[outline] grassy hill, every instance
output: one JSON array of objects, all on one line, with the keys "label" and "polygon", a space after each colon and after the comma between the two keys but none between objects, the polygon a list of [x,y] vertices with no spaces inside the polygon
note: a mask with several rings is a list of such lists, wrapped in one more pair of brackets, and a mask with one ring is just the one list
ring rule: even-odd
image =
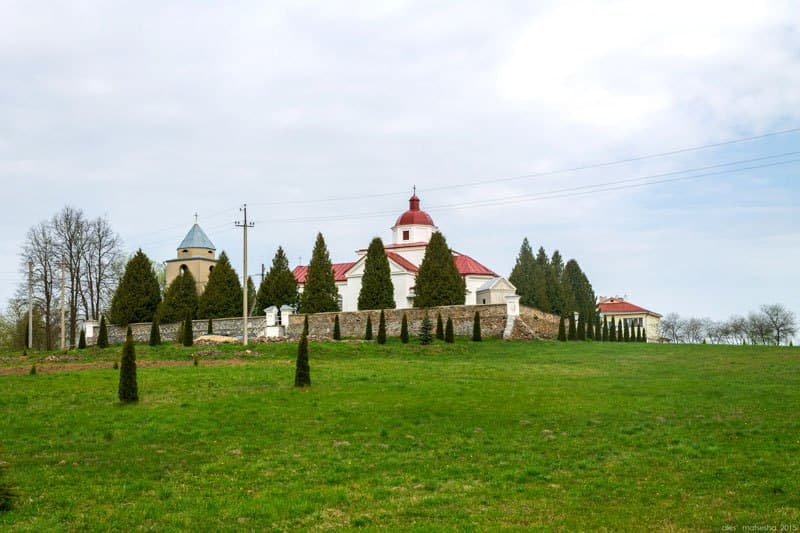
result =
[{"label": "grassy hill", "polygon": [[[118,373],[110,367],[122,349],[81,352],[80,360],[47,362],[41,355],[38,375],[27,375],[32,359],[3,358],[0,364],[0,459],[9,462],[8,477],[20,495],[14,511],[0,514],[0,530],[201,529],[245,530],[352,527],[414,529],[556,528],[561,529],[720,529],[725,526],[800,524],[800,348],[784,348],[488,341],[476,345],[461,339],[454,345],[311,343],[312,389],[303,391],[292,388],[296,345],[201,347],[138,347],[140,404],[126,407],[116,404]],[[201,352],[199,367],[190,364],[194,352]]]}]

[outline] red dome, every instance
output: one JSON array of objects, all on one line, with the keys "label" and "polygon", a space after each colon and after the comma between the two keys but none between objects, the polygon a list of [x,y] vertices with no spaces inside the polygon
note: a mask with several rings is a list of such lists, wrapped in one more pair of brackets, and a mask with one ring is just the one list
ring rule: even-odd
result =
[{"label": "red dome", "polygon": [[419,209],[420,199],[414,194],[409,200],[409,209],[400,216],[397,220],[395,226],[408,225],[425,225],[434,226],[434,223],[431,217],[425,212]]}]

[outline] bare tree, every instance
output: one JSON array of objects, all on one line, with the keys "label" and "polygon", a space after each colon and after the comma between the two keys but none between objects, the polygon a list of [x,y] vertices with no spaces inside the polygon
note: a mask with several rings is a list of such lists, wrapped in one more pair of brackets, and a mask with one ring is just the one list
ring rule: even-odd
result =
[{"label": "bare tree", "polygon": [[687,342],[695,344],[702,342],[705,336],[705,330],[703,320],[693,317],[686,320],[683,330],[685,338]]},{"label": "bare tree", "polygon": [[81,289],[82,271],[87,240],[87,222],[81,210],[66,206],[53,217],[51,224],[58,243],[61,258],[65,261],[67,276],[67,300],[68,314],[67,339],[69,345],[74,346],[77,331],[78,309],[83,302],[84,296]]},{"label": "bare tree", "polygon": [[773,331],[772,326],[763,314],[751,312],[748,316],[747,321],[747,325],[748,337],[753,344],[769,344],[773,343]]},{"label": "bare tree", "polygon": [[111,297],[120,277],[122,265],[121,239],[113,230],[105,217],[99,217],[85,224],[86,234],[82,260],[83,264],[81,272],[83,289],[81,293],[81,300],[84,311],[85,317],[97,320],[102,309],[105,308]]},{"label": "bare tree", "polygon": [[44,322],[44,347],[48,350],[53,349],[53,340],[58,322],[56,319],[57,305],[60,300],[60,288],[59,249],[51,226],[46,222],[42,222],[29,229],[20,256],[21,261],[20,270],[26,280],[28,276],[29,262],[33,267],[33,284],[35,303],[40,309]]},{"label": "bare tree", "polygon": [[727,327],[729,334],[730,342],[736,344],[745,344],[748,340],[748,332],[747,321],[744,317],[733,315],[727,322]]},{"label": "bare tree", "polygon": [[796,332],[796,318],[793,312],[792,312],[780,304],[761,305],[761,313],[765,322],[770,325],[773,337],[776,345],[780,345],[783,340],[793,337]]},{"label": "bare tree", "polygon": [[660,323],[661,334],[662,336],[671,340],[671,342],[677,343],[682,341],[684,322],[677,313],[670,313],[663,317]]}]

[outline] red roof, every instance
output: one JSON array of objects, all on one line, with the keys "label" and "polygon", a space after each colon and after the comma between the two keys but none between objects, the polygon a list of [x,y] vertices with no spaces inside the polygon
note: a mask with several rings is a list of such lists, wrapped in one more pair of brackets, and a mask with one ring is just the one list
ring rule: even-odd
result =
[{"label": "red roof", "polygon": [[629,302],[621,301],[617,301],[613,302],[606,302],[598,304],[599,311],[605,314],[630,313],[644,313],[658,316],[662,316],[658,314]]},{"label": "red roof", "polygon": [[454,258],[458,271],[462,276],[469,275],[488,275],[497,277],[497,274],[470,257],[462,254],[455,254]]},{"label": "red roof", "polygon": [[395,226],[406,225],[425,225],[434,226],[434,222],[430,216],[419,208],[420,199],[414,194],[409,200],[409,209],[400,216],[397,220]]},{"label": "red roof", "polygon": [[[334,275],[335,282],[342,282],[346,281],[346,272],[355,265],[355,262],[350,262],[346,263],[338,263],[332,264],[332,268]],[[292,272],[298,284],[304,284],[306,280],[308,270],[308,266],[302,266],[302,265],[294,268]]]},{"label": "red roof", "polygon": [[386,251],[386,256],[393,261],[402,267],[411,272],[417,273],[418,267],[405,258],[394,252]]}]

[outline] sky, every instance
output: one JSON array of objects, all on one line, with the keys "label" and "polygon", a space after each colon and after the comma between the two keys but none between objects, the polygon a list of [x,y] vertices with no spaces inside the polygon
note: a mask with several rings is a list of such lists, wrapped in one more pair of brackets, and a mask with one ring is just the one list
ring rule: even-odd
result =
[{"label": "sky", "polygon": [[800,2],[668,2],[302,2],[46,2],[6,0],[0,18],[0,308],[23,280],[18,255],[27,230],[70,204],[90,217],[106,216],[130,253],[140,248],[157,261],[173,258],[196,213],[209,238],[242,270],[241,204],[248,204],[250,273],[259,274],[281,244],[293,265],[308,261],[317,231],[323,232],[334,262],[348,261],[376,235],[390,242],[392,224],[407,207],[413,186],[451,247],[508,276],[524,239],[578,261],[598,295],[619,295],[656,312],[722,319],[780,302],[800,316],[800,215]]}]

